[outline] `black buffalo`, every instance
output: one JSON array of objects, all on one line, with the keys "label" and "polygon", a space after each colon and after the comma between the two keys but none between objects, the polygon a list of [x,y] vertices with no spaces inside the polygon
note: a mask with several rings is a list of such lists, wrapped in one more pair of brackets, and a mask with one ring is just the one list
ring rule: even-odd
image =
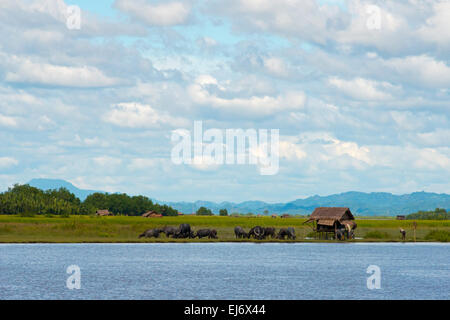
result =
[{"label": "black buffalo", "polygon": [[189,224],[180,224],[180,225],[176,231],[173,235],[173,238],[193,238],[195,237],[194,233]]},{"label": "black buffalo", "polygon": [[236,238],[249,238],[249,234],[245,232],[243,228],[239,226],[238,226],[234,228],[234,230]]},{"label": "black buffalo", "polygon": [[295,237],[295,232],[294,228],[290,227],[286,228],[282,228],[280,229],[278,234],[276,238],[278,239],[282,239],[284,240],[287,235],[288,240],[289,239],[295,240],[296,236]]},{"label": "black buffalo", "polygon": [[161,232],[162,232],[161,229],[156,228],[154,229],[149,229],[145,231],[145,232],[140,235],[139,234],[139,238],[144,237],[153,237],[158,238]]},{"label": "black buffalo", "polygon": [[264,228],[263,228],[259,226],[254,226],[249,232],[248,238],[249,236],[249,239],[252,235],[255,239],[261,240],[265,238],[265,232]]},{"label": "black buffalo", "polygon": [[170,226],[166,226],[162,228],[161,231],[164,232],[167,237],[173,236],[177,231],[178,230],[174,227]]},{"label": "black buffalo", "polygon": [[275,233],[275,228],[271,227],[267,227],[265,228],[264,229],[264,236],[266,237],[271,236],[272,239],[275,238],[276,234]]},{"label": "black buffalo", "polygon": [[294,240],[296,239],[295,230],[293,227],[289,227],[287,228],[288,234],[288,238]]},{"label": "black buffalo", "polygon": [[191,228],[189,224],[180,224],[180,225],[176,233],[178,239],[179,238],[187,238],[191,236]]},{"label": "black buffalo", "polygon": [[208,237],[210,239],[212,238],[217,239],[217,231],[214,229],[201,229],[196,232],[195,236],[199,238],[199,239],[204,237]]}]

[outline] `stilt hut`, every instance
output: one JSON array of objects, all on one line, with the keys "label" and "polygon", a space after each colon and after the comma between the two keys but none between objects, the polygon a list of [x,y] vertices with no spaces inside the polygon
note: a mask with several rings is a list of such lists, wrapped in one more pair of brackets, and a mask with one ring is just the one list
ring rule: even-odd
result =
[{"label": "stilt hut", "polygon": [[340,235],[347,236],[347,238],[353,238],[353,231],[357,226],[354,220],[355,220],[349,208],[343,207],[320,207],[316,208],[305,223],[312,223],[313,230],[318,233],[319,239],[328,239],[329,235],[336,239]]}]

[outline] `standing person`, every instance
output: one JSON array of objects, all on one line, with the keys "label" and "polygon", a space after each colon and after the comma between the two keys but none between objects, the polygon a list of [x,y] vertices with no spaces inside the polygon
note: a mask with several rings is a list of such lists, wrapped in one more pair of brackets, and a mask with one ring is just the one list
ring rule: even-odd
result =
[{"label": "standing person", "polygon": [[406,239],[406,231],[404,229],[400,228],[400,232],[402,236],[402,241],[405,241]]}]

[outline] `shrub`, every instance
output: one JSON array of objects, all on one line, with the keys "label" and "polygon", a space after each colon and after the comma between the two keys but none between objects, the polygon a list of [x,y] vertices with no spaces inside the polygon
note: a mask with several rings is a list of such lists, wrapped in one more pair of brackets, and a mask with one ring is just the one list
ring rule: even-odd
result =
[{"label": "shrub", "polygon": [[440,230],[432,230],[425,236],[425,240],[434,240],[442,242],[450,242],[450,231]]},{"label": "shrub", "polygon": [[213,214],[211,210],[207,208],[202,206],[203,207],[201,207],[197,210],[196,215],[213,215]]}]

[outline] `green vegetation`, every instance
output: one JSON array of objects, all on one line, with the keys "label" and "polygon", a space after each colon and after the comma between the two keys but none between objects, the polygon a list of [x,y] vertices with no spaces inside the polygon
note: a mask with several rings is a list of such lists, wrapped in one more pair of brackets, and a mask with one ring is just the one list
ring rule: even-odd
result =
[{"label": "green vegetation", "polygon": [[196,211],[196,215],[207,216],[212,216],[213,214],[213,212],[209,209],[205,207],[201,206],[203,207],[201,207]]},{"label": "green vegetation", "polygon": [[99,209],[106,209],[115,214],[134,216],[141,215],[146,212],[152,210],[164,216],[178,216],[178,211],[166,205],[161,205],[153,203],[150,199],[144,196],[129,196],[126,194],[114,194],[94,193],[87,197],[84,202],[85,205]]},{"label": "green vegetation", "polygon": [[8,191],[0,194],[0,214],[17,214],[26,217],[34,216],[36,214],[43,214],[67,216],[70,214],[87,214],[92,212],[93,208],[88,207],[81,202],[74,194],[70,193],[67,189],[63,188],[56,190],[43,191],[28,185],[16,185],[12,188],[9,188]]},{"label": "green vegetation", "polygon": [[390,238],[389,234],[387,232],[383,232],[378,230],[373,230],[375,231],[370,231],[365,234],[365,238],[370,239],[386,239]]},{"label": "green vegetation", "polygon": [[[304,224],[306,217],[299,215],[274,219],[269,216],[260,216],[253,213],[239,214],[234,212],[229,215],[226,209],[220,210],[219,216],[215,216],[209,208],[202,207],[197,210],[196,215],[179,216],[177,210],[165,205],[156,204],[144,196],[129,196],[125,194],[113,194],[93,193],[83,202],[66,189],[44,191],[27,185],[16,185],[0,195],[0,242],[129,242],[156,241],[161,242],[224,241],[257,241],[245,239],[235,240],[234,227],[241,226],[247,230],[258,225],[264,227],[295,227],[297,241],[328,241],[326,240],[316,240],[316,235],[309,226]],[[378,218],[358,217],[355,241],[401,241],[400,228],[406,230],[406,241],[413,241],[414,237],[414,223],[418,223],[414,238],[418,241],[437,241],[448,242],[450,237],[450,220],[445,209],[437,209],[432,212],[418,212],[408,216],[408,220],[396,220],[392,218]],[[219,240],[197,239],[174,239],[164,237],[138,240],[137,236],[147,229],[170,225],[175,227],[182,223],[188,223],[196,230],[203,228],[213,228],[218,231]],[[107,209],[116,215],[112,217],[99,217],[94,214],[99,209]],[[163,218],[145,218],[139,216],[151,210],[161,214]],[[262,241],[281,241],[273,238]]]},{"label": "green vegetation", "polygon": [[411,220],[450,220],[450,214],[446,212],[446,210],[441,208],[437,208],[433,211],[419,211],[415,213],[410,214],[406,216],[406,219]]},{"label": "green vegetation", "polygon": [[[252,227],[259,225],[265,227],[271,226],[277,229],[290,226],[294,227],[297,237],[295,241],[300,242],[306,241],[315,242],[329,242],[335,240],[316,240],[311,228],[303,223],[306,218],[285,218],[257,217],[205,216],[190,215],[178,216],[168,216],[160,218],[145,218],[138,216],[118,216],[102,217],[91,215],[72,215],[66,219],[58,215],[37,215],[33,217],[25,217],[18,215],[0,215],[0,243],[23,242],[163,242],[243,241],[258,241],[251,239],[235,239],[234,232],[234,226],[241,226],[247,231]],[[406,241],[413,241],[412,221],[357,219],[356,239],[350,241],[401,241],[399,227],[407,231]],[[177,227],[180,223],[189,223],[194,230],[206,228],[213,228],[217,230],[219,240],[200,239],[177,239],[167,238],[162,234],[160,238],[138,239],[138,235],[147,229],[161,227],[169,225]],[[416,237],[417,241],[448,241],[450,230],[450,221],[434,220],[424,220],[417,223]],[[267,239],[261,241],[280,241],[287,242],[288,240]]]},{"label": "green vegetation", "polygon": [[114,214],[129,215],[131,216],[140,215],[147,211],[153,210],[165,216],[178,216],[178,211],[166,205],[161,205],[153,203],[150,199],[144,196],[129,196],[126,194],[111,194],[95,193],[89,196],[82,203],[75,195],[64,188],[53,190],[44,191],[27,185],[16,185],[5,192],[0,194],[0,214],[16,214],[25,217],[31,217],[35,215],[44,215],[49,217],[55,215],[62,217],[69,217],[69,215],[82,215],[93,214],[99,209],[107,209]]},{"label": "green vegetation", "polygon": [[425,240],[429,240],[443,242],[450,242],[450,231],[444,230],[432,230],[425,236]]}]

